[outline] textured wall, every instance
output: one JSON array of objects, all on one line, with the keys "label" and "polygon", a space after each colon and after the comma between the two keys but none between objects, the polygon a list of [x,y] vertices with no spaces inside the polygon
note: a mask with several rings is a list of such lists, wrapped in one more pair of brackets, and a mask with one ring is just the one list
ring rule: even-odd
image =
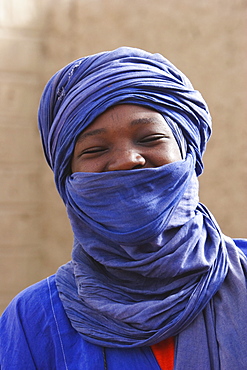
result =
[{"label": "textured wall", "polygon": [[243,0],[125,0],[0,0],[0,206],[0,311],[17,292],[32,283],[54,272],[58,266],[70,258],[72,236],[63,205],[54,188],[52,175],[43,158],[36,126],[36,114],[40,95],[46,81],[56,70],[72,60],[81,56],[126,45],[143,48],[149,51],[162,53],[183,71],[192,81],[195,87],[201,91],[209,105],[214,123],[214,133],[205,156],[205,172],[201,179],[201,199],[211,210],[225,233],[234,237],[246,236],[247,204],[246,179],[246,125],[247,111],[246,102],[247,2]]}]

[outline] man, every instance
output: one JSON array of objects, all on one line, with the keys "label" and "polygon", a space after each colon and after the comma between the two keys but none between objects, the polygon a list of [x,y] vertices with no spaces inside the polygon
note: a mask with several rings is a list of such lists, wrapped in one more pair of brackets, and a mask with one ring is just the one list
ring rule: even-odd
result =
[{"label": "man", "polygon": [[235,241],[223,235],[211,214],[198,200],[198,177],[203,169],[202,156],[211,132],[211,119],[206,103],[184,75],[162,56],[131,48],[119,49],[79,59],[62,69],[48,82],[41,100],[39,112],[39,125],[46,158],[54,173],[56,185],[65,204],[75,237],[71,262],[59,268],[55,275],[29,288],[16,297],[6,310],[1,320],[1,365],[3,369],[142,369],[225,369],[245,369],[247,365],[246,345],[247,335],[246,325],[247,305],[246,276],[247,260],[240,248],[246,248],[246,241]]}]

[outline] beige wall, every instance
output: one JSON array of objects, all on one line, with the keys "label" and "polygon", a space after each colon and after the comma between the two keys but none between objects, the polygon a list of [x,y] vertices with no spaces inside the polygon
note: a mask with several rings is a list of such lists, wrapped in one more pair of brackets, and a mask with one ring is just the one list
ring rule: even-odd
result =
[{"label": "beige wall", "polygon": [[47,79],[59,68],[78,57],[124,45],[139,47],[149,51],[162,53],[182,70],[202,93],[210,107],[214,124],[214,134],[205,157],[205,172],[201,179],[201,199],[213,212],[224,232],[233,237],[246,237],[247,205],[246,178],[246,132],[247,112],[246,97],[247,65],[246,61],[247,43],[247,4],[245,0],[112,0],[0,0],[0,210],[0,311],[18,291],[56,271],[56,267],[70,259],[72,236],[63,205],[54,188],[52,175],[43,158],[36,126],[36,115],[40,94]]}]

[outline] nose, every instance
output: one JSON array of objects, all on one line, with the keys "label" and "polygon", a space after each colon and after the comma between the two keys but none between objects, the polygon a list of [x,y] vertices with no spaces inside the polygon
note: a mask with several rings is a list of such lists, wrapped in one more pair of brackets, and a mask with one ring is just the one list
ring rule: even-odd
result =
[{"label": "nose", "polygon": [[139,153],[134,150],[118,150],[114,153],[113,153],[109,164],[108,165],[108,171],[131,170],[136,169],[138,169],[144,167],[146,162],[145,158]]}]

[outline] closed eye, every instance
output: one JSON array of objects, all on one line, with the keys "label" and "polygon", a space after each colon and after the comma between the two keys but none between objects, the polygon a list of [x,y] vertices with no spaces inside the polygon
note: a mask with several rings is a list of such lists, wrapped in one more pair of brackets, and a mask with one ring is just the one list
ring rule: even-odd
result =
[{"label": "closed eye", "polygon": [[88,155],[93,154],[102,153],[106,151],[107,149],[108,148],[100,147],[91,147],[93,148],[89,148],[84,150],[80,153],[80,156],[84,155]]},{"label": "closed eye", "polygon": [[164,134],[153,134],[155,135],[150,135],[145,137],[140,140],[141,143],[146,143],[158,141],[162,139],[165,139],[169,137]]}]

